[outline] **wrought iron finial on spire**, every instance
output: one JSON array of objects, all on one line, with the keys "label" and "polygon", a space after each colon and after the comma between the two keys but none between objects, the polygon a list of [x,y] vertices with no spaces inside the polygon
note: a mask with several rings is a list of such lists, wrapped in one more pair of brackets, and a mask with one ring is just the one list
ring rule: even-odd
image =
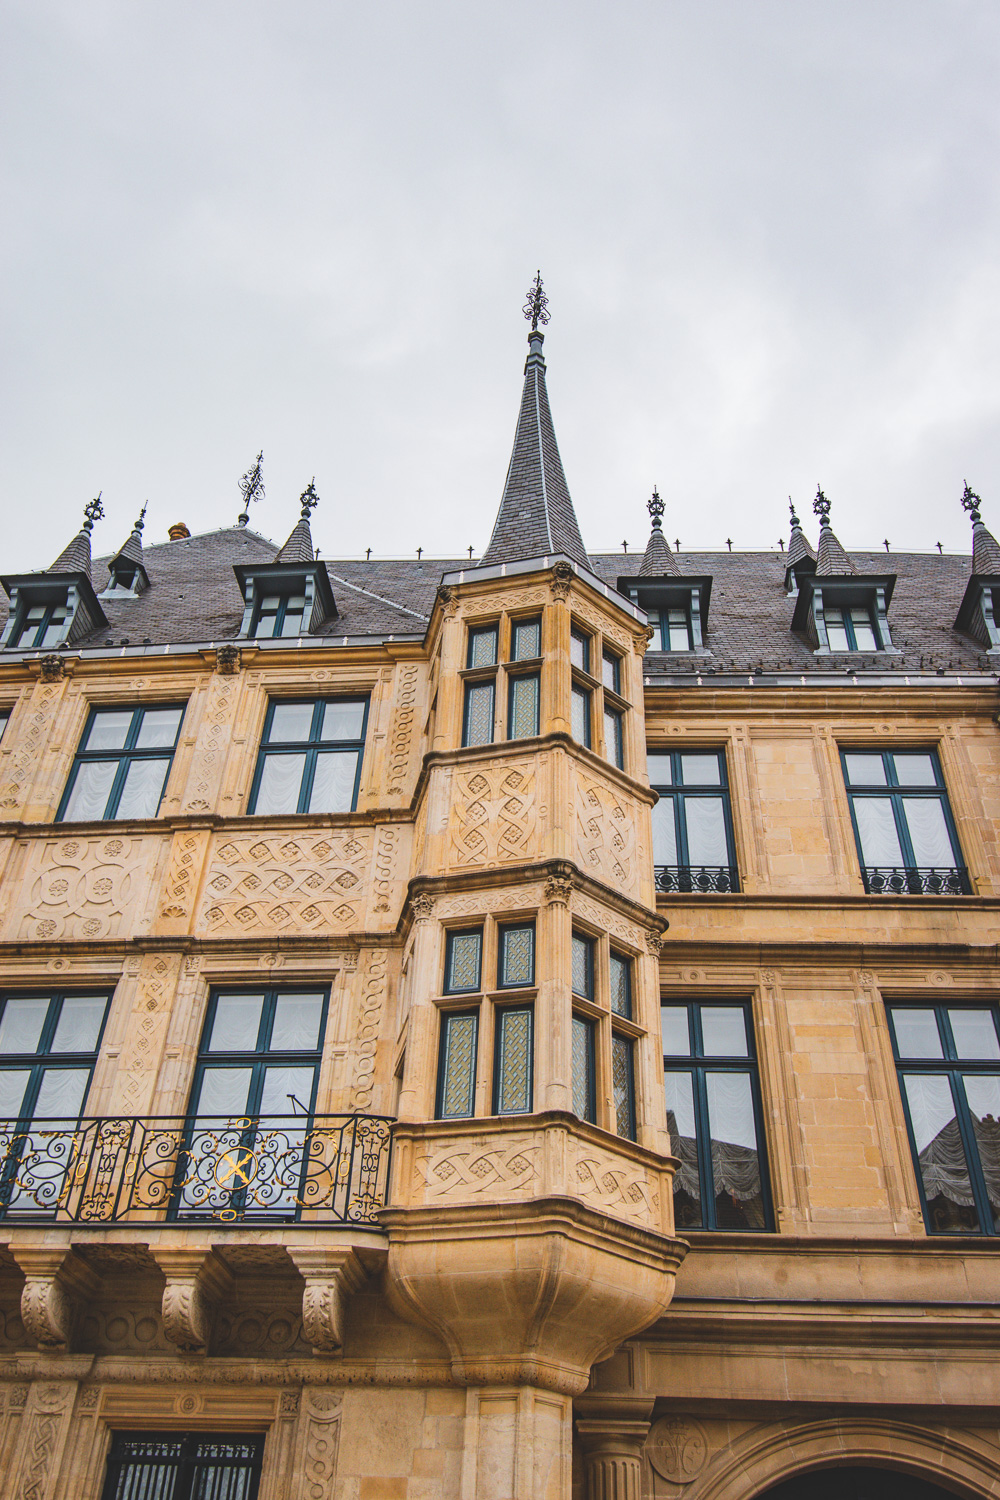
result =
[{"label": "wrought iron finial on spire", "polygon": [[301,514],[301,519],[308,520],[311,511],[318,505],[320,498],[315,489],[315,477],[314,475],[309,484],[300,496]]},{"label": "wrought iron finial on spire", "polygon": [[238,524],[245,527],[249,521],[249,506],[251,502],[263,499],[265,495],[265,489],[262,473],[262,450],[258,453],[254,466],[239,480],[239,487],[243,496],[244,508],[238,518]]},{"label": "wrought iron finial on spire", "polygon": [[547,325],[550,320],[550,315],[548,311],[548,299],[544,291],[539,270],[528,291],[526,301],[522,310],[525,319],[530,321],[532,333],[538,330],[538,324]]},{"label": "wrought iron finial on spire", "polygon": [[133,532],[141,533],[144,528],[144,520],[148,506],[148,499],[144,504],[138,517],[133,526]]},{"label": "wrought iron finial on spire", "polygon": [[975,523],[981,521],[980,507],[982,502],[980,496],[971,490],[966,480],[963,495],[961,499],[962,506],[969,512],[971,521]]},{"label": "wrought iron finial on spire", "polygon": [[102,491],[84,507],[84,520],[82,529],[91,532],[96,521],[104,518],[104,513],[101,496]]},{"label": "wrought iron finial on spire", "polygon": [[813,504],[814,513],[820,518],[821,527],[829,525],[829,516],[831,505],[821,487],[817,485],[817,492]]},{"label": "wrought iron finial on spire", "polygon": [[658,493],[658,489],[654,486],[653,492],[646,505],[652,520],[652,529],[656,530],[661,528],[662,517],[665,510],[665,505]]},{"label": "wrought iron finial on spire", "polygon": [[788,496],[791,522],[792,529],[800,529],[800,522],[795,510],[794,503],[790,495]]}]

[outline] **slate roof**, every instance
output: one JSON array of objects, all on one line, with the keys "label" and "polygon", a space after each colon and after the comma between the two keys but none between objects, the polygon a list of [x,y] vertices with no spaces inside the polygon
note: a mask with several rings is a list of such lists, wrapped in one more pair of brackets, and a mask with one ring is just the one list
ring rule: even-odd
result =
[{"label": "slate roof", "polygon": [[[644,672],[650,678],[733,672],[816,672],[873,670],[880,673],[996,669],[977,642],[957,632],[953,625],[971,573],[970,556],[894,552],[852,553],[850,560],[859,575],[897,574],[888,620],[900,655],[851,653],[816,657],[807,641],[790,630],[795,600],[784,589],[787,552],[724,552],[674,554],[679,576],[713,576],[705,656],[648,651]],[[217,642],[237,637],[244,608],[233,564],[273,563],[278,547],[249,529],[235,527],[144,548],[143,560],[150,586],[138,598],[102,600],[109,623],[72,648],[133,646]],[[323,560],[339,614],[327,627],[331,641],[362,637],[423,639],[442,574],[471,568],[466,554],[459,558]],[[619,576],[639,576],[642,558],[617,552],[590,556],[591,569],[614,590]],[[107,572],[107,558],[95,560],[95,577]],[[0,600],[0,622],[6,616],[6,599]]]},{"label": "slate roof", "polygon": [[679,574],[679,569],[675,558],[664,536],[661,526],[654,523],[639,572],[644,576],[664,576],[670,574]]},{"label": "slate roof", "polygon": [[303,516],[298,522],[284,545],[277,554],[275,561],[284,564],[311,564],[314,560],[314,550],[308,516]]},{"label": "slate roof", "polygon": [[52,564],[47,571],[55,573],[73,573],[82,572],[91,578],[91,545],[90,528],[85,525]]}]

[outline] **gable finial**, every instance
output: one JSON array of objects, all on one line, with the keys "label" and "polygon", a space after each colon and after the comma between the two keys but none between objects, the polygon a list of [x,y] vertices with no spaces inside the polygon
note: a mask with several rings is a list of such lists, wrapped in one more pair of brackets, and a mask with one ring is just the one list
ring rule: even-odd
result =
[{"label": "gable finial", "polygon": [[981,521],[980,507],[982,503],[980,496],[973,491],[965,480],[963,494],[961,498],[961,504],[969,513],[970,519],[974,524]]},{"label": "gable finial", "polygon": [[813,511],[820,519],[821,527],[829,525],[829,516],[831,505],[821,487],[818,484],[816,496],[813,502]]},{"label": "gable finial", "polygon": [[301,512],[301,519],[308,520],[311,512],[318,504],[320,499],[315,489],[315,477],[314,475],[309,484],[300,496]]},{"label": "gable finial", "polygon": [[792,529],[800,529],[800,522],[795,510],[794,503],[790,495],[788,496],[791,522]]},{"label": "gable finial", "polygon": [[657,487],[655,485],[650,498],[647,502],[647,509],[651,517],[653,530],[660,530],[665,507],[664,503],[659,495]]},{"label": "gable finial", "polygon": [[82,529],[91,532],[96,521],[104,518],[104,511],[101,498],[103,491],[102,491],[84,507],[84,520]]},{"label": "gable finial", "polygon": [[249,521],[249,504],[254,501],[262,500],[265,495],[265,489],[262,473],[262,450],[258,453],[254,466],[239,480],[239,487],[243,497],[244,507],[238,518],[238,525],[245,527]]},{"label": "gable finial", "polygon": [[530,321],[532,333],[537,332],[539,323],[544,326],[550,322],[550,315],[548,311],[548,299],[543,289],[543,285],[539,270],[527,293],[527,298],[522,311],[526,320]]}]

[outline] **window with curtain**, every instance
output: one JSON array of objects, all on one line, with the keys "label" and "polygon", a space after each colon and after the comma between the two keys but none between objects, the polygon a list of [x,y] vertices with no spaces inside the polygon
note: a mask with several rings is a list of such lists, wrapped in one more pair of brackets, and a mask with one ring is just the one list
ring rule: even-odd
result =
[{"label": "window with curtain", "polygon": [[871,894],[960,895],[971,891],[962,858],[937,755],[932,750],[882,751],[841,749],[841,756],[864,887]]},{"label": "window with curtain", "polygon": [[339,813],[354,810],[358,797],[368,709],[368,698],[277,700],[269,704],[248,810],[259,816],[304,813]]},{"label": "window with curtain", "polygon": [[671,1151],[680,1163],[674,1179],[675,1218],[678,1229],[735,1230],[769,1230],[772,1226],[761,1118],[761,1104],[749,1003],[720,1002],[664,1003],[661,1009],[665,1098]]},{"label": "window with curtain", "polygon": [[131,1433],[113,1432],[101,1500],[257,1500],[265,1439],[263,1434],[237,1434]]},{"label": "window with curtain", "polygon": [[660,797],[652,812],[654,861],[657,889],[664,892],[729,893],[739,889],[724,750],[663,752],[650,748],[648,755],[649,781]]},{"label": "window with curtain", "polygon": [[935,1234],[1000,1234],[1000,1010],[996,1005],[970,1004],[890,1005],[888,1009],[894,1052],[927,1230]]},{"label": "window with curtain", "polygon": [[184,714],[183,704],[140,708],[94,708],[90,713],[57,816],[57,821],[87,821],[155,817],[161,802]]},{"label": "window with curtain", "polygon": [[54,601],[27,603],[8,641],[8,649],[51,649],[62,642],[67,635],[71,624],[71,611],[67,598]]}]

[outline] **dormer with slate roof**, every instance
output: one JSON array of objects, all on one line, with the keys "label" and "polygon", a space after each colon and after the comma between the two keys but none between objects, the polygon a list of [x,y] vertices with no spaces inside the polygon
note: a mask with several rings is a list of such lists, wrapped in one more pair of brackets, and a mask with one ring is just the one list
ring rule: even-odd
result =
[{"label": "dormer with slate roof", "polygon": [[[802,561],[794,572],[799,587],[791,629],[803,633],[818,656],[836,653],[875,653],[898,654],[892,642],[887,614],[896,580],[895,573],[858,573],[829,524],[830,503],[819,487],[812,507],[820,520],[820,535],[814,571],[807,571]],[[786,582],[792,568],[786,569]]]},{"label": "dormer with slate roof", "polygon": [[133,527],[132,531],[120,550],[108,561],[109,581],[99,597],[103,599],[123,599],[136,598],[149,587],[149,579],[143,561],[142,533],[147,508],[145,504]]},{"label": "dormer with slate roof", "polygon": [[311,534],[309,518],[319,499],[312,480],[300,497],[301,517],[272,563],[233,566],[245,601],[239,637],[252,639],[295,638],[315,632],[323,623],[336,617],[338,612],[326,569],[316,559]]},{"label": "dormer with slate roof", "polygon": [[801,577],[808,573],[815,573],[817,566],[817,559],[802,529],[792,501],[789,496],[791,529],[786,557],[785,588],[788,594],[798,593]]},{"label": "dormer with slate roof", "polygon": [[673,653],[680,652],[708,653],[705,643],[712,584],[712,575],[693,576],[683,574],[663,534],[662,523],[664,504],[655,488],[647,505],[652,521],[651,533],[638,576],[621,576],[617,582],[618,591],[646,612],[654,634],[650,649]]},{"label": "dormer with slate roof", "polygon": [[10,599],[9,613],[0,641],[0,649],[48,650],[73,644],[108,622],[94,591],[91,575],[91,533],[95,521],[104,515],[100,495],[85,506],[82,528],[47,571],[36,573],[4,576],[0,580]]},{"label": "dormer with slate roof", "polygon": [[1000,632],[997,625],[997,608],[1000,603],[1000,546],[982,521],[980,511],[981,499],[966,483],[961,502],[970,515],[973,528],[972,572],[955,623],[956,628],[973,637],[991,653],[1000,653]]}]

